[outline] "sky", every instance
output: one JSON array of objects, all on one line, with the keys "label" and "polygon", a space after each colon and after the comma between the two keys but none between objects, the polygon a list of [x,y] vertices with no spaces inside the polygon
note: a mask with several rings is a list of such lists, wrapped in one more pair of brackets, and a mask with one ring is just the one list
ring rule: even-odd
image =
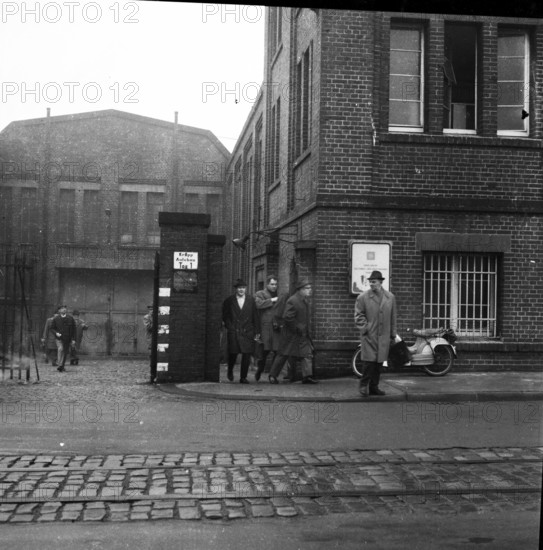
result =
[{"label": "sky", "polygon": [[247,5],[109,0],[92,1],[82,0],[5,1],[0,2],[0,80],[1,84],[0,131],[12,121],[44,117],[49,107],[52,116],[108,109],[115,109],[172,122],[177,110],[179,123],[211,130],[231,152],[262,84],[264,60],[264,7]]}]

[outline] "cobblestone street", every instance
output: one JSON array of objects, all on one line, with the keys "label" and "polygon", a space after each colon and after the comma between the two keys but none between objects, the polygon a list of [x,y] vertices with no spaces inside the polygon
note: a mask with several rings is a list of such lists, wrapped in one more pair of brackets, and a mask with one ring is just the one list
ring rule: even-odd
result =
[{"label": "cobblestone street", "polygon": [[109,521],[172,519],[234,519],[268,517],[288,517],[352,512],[402,514],[419,512],[453,514],[468,512],[538,510],[543,448],[522,449],[517,448],[486,449],[460,449],[432,450],[263,453],[189,453],[164,455],[57,456],[36,455],[0,457],[0,522]]},{"label": "cobblestone street", "polygon": [[149,379],[149,362],[145,359],[116,359],[81,356],[79,366],[66,365],[66,372],[61,373],[51,365],[38,360],[39,380],[38,382],[35,368],[32,364],[29,384],[24,382],[26,372],[22,371],[22,380],[19,380],[17,371],[11,380],[7,374],[0,381],[0,401],[38,400],[44,402],[59,401],[66,402],[79,400],[84,401],[148,401],[166,399],[155,387],[147,383]]}]

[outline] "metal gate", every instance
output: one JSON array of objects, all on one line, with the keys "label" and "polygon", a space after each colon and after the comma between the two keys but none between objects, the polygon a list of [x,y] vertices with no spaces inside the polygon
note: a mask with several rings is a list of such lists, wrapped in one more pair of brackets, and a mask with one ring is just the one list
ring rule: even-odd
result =
[{"label": "metal gate", "polygon": [[2,306],[0,315],[1,363],[2,380],[10,379],[25,382],[29,382],[31,367],[35,367],[37,380],[39,380],[39,372],[36,357],[36,348],[37,342],[33,328],[31,307],[35,281],[34,276],[33,261],[28,261],[25,255],[20,256],[15,253],[5,252],[1,260],[0,267],[0,302]]}]

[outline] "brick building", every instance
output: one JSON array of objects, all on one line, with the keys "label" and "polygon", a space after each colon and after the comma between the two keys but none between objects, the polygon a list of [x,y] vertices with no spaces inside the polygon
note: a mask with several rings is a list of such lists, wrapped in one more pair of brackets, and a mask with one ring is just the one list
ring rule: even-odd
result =
[{"label": "brick building", "polygon": [[65,302],[70,310],[79,309],[90,328],[85,335],[84,348],[89,353],[125,354],[147,352],[147,344],[142,319],[152,298],[154,254],[159,244],[158,212],[163,210],[211,214],[211,233],[221,233],[223,221],[223,172],[231,154],[210,131],[178,124],[177,112],[173,123],[113,110],[64,116],[48,116],[44,118],[12,122],[0,133],[0,159],[2,163],[0,186],[0,253],[26,252],[27,261],[32,263],[32,298],[30,304],[36,327],[43,327],[44,321],[58,303]]},{"label": "brick building", "polygon": [[[543,346],[543,19],[324,10],[304,8],[267,8],[265,82],[232,155],[227,174],[227,190],[236,216],[229,220],[230,277],[247,276],[253,292],[262,286],[267,274],[278,273],[283,291],[299,275],[309,276],[314,283],[313,307],[313,335],[317,351],[317,373],[324,376],[348,372],[349,360],[358,338],[353,319],[354,301],[372,267],[385,270],[388,288],[397,296],[400,332],[405,336],[407,328],[451,326],[458,332],[459,369],[540,369]],[[234,249],[230,239],[247,237],[245,250]]]}]

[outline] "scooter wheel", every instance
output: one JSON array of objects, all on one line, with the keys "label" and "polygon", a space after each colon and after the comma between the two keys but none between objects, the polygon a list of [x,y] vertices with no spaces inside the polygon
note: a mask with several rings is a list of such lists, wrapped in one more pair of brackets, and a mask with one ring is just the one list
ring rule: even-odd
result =
[{"label": "scooter wheel", "polygon": [[454,356],[452,351],[448,346],[440,345],[433,350],[434,358],[434,363],[423,367],[426,373],[431,376],[444,376],[451,370],[454,360]]}]

